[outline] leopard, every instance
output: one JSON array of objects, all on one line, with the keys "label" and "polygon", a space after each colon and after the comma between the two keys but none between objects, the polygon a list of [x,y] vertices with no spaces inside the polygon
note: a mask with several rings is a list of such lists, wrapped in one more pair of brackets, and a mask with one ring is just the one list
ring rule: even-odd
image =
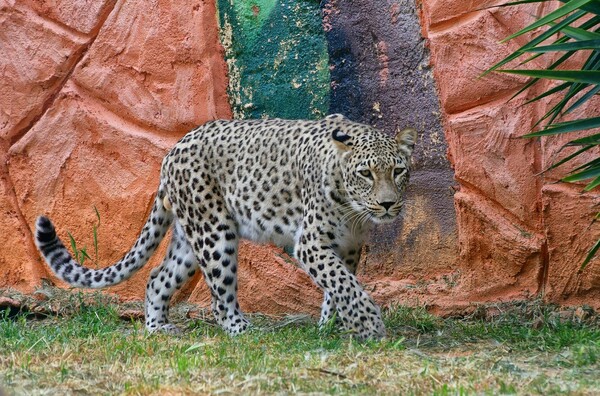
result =
[{"label": "leopard", "polygon": [[145,327],[148,332],[162,331],[176,333],[181,330],[169,321],[169,307],[172,296],[198,271],[202,273],[211,295],[211,309],[217,323],[230,335],[241,334],[250,328],[250,323],[240,308],[238,301],[238,245],[241,238],[260,243],[270,243],[291,250],[299,265],[324,292],[319,325],[338,322],[345,332],[360,340],[384,338],[386,332],[380,308],[359,282],[355,272],[372,225],[393,222],[402,211],[411,169],[411,159],[417,136],[415,128],[398,129],[396,136],[389,136],[372,126],[353,121],[340,114],[333,114],[319,120],[247,119],[210,121],[190,131],[175,145],[162,161],[159,184],[149,216],[134,244],[121,260],[107,267],[96,269],[83,266],[74,259],[58,236],[54,225],[45,214],[38,217],[35,224],[35,244],[53,272],[58,278],[75,287],[96,289],[116,285],[126,280],[146,264],[170,228],[172,232],[164,260],[151,271],[145,293]]}]

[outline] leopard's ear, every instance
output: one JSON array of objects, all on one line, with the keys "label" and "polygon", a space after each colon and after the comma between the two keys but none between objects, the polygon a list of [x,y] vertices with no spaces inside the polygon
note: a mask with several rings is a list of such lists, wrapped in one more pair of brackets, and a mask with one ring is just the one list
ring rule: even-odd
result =
[{"label": "leopard's ear", "polygon": [[332,140],[336,147],[342,152],[347,152],[352,150],[353,142],[353,138],[338,128],[335,128],[331,134]]},{"label": "leopard's ear", "polygon": [[395,140],[399,146],[400,151],[409,157],[411,155],[415,145],[417,137],[417,131],[412,128],[406,128],[396,133]]},{"label": "leopard's ear", "polygon": [[336,114],[331,114],[326,116],[325,119],[328,120],[339,120],[337,121],[347,120],[347,119],[343,114],[335,113]]}]

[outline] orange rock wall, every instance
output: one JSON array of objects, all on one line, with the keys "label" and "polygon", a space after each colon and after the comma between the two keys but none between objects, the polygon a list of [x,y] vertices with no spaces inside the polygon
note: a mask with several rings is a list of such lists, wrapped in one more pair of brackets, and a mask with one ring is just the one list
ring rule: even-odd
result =
[{"label": "orange rock wall", "polygon": [[[214,1],[161,0],[150,3],[143,1],[90,0],[70,1],[57,0],[39,1],[12,0],[0,2],[0,68],[3,72],[0,88],[0,196],[2,245],[0,249],[1,287],[11,287],[30,293],[46,278],[63,286],[49,271],[39,256],[32,241],[33,222],[39,214],[47,214],[55,221],[60,237],[68,244],[68,231],[93,255],[93,226],[96,222],[95,205],[102,216],[98,232],[100,266],[119,259],[130,247],[146,218],[158,183],[161,159],[175,142],[193,127],[209,120],[232,117],[227,95],[227,69],[218,36],[217,16]],[[307,276],[296,267],[285,262],[285,254],[279,250],[243,243],[240,249],[240,290],[242,307],[247,310],[265,310],[271,313],[297,311],[317,312],[321,294]],[[150,263],[129,281],[108,290],[125,300],[142,299],[148,274],[164,254],[164,245]],[[208,305],[209,296],[201,276],[197,276],[177,297]],[[271,279],[273,287],[263,287],[264,279]]]},{"label": "orange rock wall", "polygon": [[[159,0],[154,2],[133,1],[0,0],[0,163],[0,285],[31,293],[44,277],[54,280],[33,245],[31,228],[36,216],[43,213],[55,220],[61,237],[68,242],[67,230],[92,253],[92,225],[96,222],[95,205],[102,216],[98,238],[101,263],[110,264],[128,250],[147,216],[157,183],[161,159],[171,146],[192,127],[214,118],[230,118],[225,60],[219,41],[214,1]],[[478,80],[477,75],[513,50],[516,44],[502,45],[497,43],[543,10],[538,4],[512,9],[478,11],[483,2],[458,0],[418,0],[423,35],[428,41],[451,160],[459,186],[455,198],[458,250],[453,232],[437,230],[433,204],[415,203],[403,220],[407,225],[393,241],[400,246],[386,246],[392,253],[369,252],[359,274],[378,302],[425,304],[445,311],[475,302],[522,298],[543,293],[548,300],[563,303],[588,303],[600,308],[600,266],[595,260],[580,277],[575,273],[590,244],[600,235],[597,228],[586,228],[600,197],[592,194],[580,196],[581,186],[555,184],[560,173],[535,175],[554,160],[562,143],[561,139],[519,140],[548,104],[520,106],[525,99],[506,102],[524,80],[496,73]],[[318,312],[321,293],[281,250],[244,243],[240,247],[240,299],[244,310],[275,313],[294,312]],[[149,265],[129,281],[108,290],[126,299],[142,299],[149,270],[159,262],[164,251],[158,252]],[[199,274],[176,298],[207,305],[209,296]],[[427,237],[413,233],[405,235],[403,230],[426,230]],[[389,6],[392,19],[399,7]]]},{"label": "orange rock wall", "polygon": [[[431,62],[439,93],[450,157],[460,189],[455,198],[460,257],[460,281],[453,294],[469,301],[484,301],[525,297],[541,294],[549,301],[567,304],[587,303],[600,308],[600,264],[596,258],[580,276],[577,271],[588,250],[600,235],[598,227],[589,227],[600,197],[597,193],[581,194],[582,185],[555,184],[568,168],[540,175],[541,171],[569,152],[558,153],[564,142],[564,138],[551,137],[538,140],[518,138],[531,131],[534,123],[549,107],[549,102],[523,106],[525,99],[543,91],[541,85],[511,101],[507,101],[523,85],[523,78],[497,73],[478,78],[480,74],[524,43],[516,40],[504,45],[499,41],[533,21],[536,16],[557,5],[552,3],[537,3],[507,8],[481,9],[504,1],[420,0],[423,34],[431,51]],[[596,101],[581,111],[591,115],[600,103]],[[533,66],[542,67],[551,60],[540,57]]]}]

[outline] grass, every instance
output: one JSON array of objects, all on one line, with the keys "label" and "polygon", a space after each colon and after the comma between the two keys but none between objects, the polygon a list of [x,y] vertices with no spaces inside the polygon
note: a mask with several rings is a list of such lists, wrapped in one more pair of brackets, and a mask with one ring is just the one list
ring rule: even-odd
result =
[{"label": "grass", "polygon": [[174,306],[173,318],[185,331],[182,336],[148,335],[143,330],[143,323],[137,319],[123,319],[123,306],[98,294],[71,294],[61,305],[53,298],[46,301],[62,306],[59,315],[6,310],[0,316],[0,383],[9,394],[157,394],[279,394],[283,393],[440,395],[499,394],[597,394],[600,389],[600,329],[598,317],[588,310],[562,310],[536,302],[498,305],[478,310],[468,317],[443,319],[428,314],[424,309],[400,307],[388,309],[384,316],[390,337],[380,342],[357,343],[334,326],[319,331],[314,320],[303,316],[276,318],[252,315],[255,330],[235,338],[228,337],[209,319],[188,319],[190,306]]}]

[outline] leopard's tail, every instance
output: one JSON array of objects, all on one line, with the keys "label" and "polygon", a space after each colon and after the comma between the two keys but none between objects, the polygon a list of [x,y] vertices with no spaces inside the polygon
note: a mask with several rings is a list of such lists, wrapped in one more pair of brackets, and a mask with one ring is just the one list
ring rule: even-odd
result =
[{"label": "leopard's tail", "polygon": [[173,221],[173,217],[168,199],[165,199],[165,190],[159,189],[155,199],[151,213],[134,245],[120,261],[108,267],[96,270],[82,266],[74,260],[62,242],[57,236],[54,226],[48,217],[42,216],[38,217],[36,224],[35,243],[54,273],[61,279],[75,287],[94,288],[101,288],[117,284],[127,279],[145,265],[156,249]]}]

